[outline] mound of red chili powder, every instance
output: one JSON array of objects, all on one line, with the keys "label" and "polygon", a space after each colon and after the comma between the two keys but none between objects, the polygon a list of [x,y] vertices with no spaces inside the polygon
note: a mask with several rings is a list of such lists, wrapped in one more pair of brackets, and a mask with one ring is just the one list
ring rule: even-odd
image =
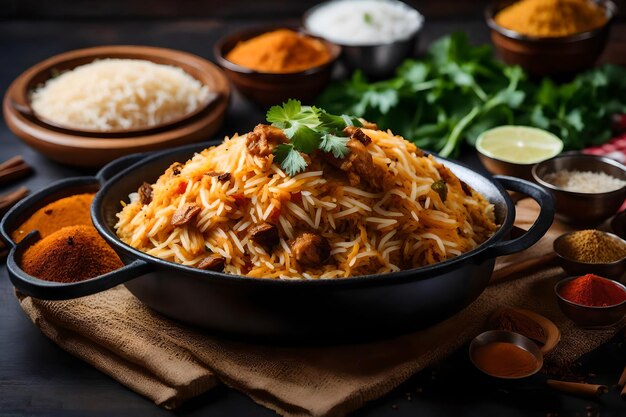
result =
[{"label": "mound of red chili powder", "polygon": [[559,294],[567,300],[580,305],[598,307],[616,305],[626,301],[626,291],[621,287],[614,283],[610,280],[593,274],[587,274],[572,280],[567,283],[560,289]]}]

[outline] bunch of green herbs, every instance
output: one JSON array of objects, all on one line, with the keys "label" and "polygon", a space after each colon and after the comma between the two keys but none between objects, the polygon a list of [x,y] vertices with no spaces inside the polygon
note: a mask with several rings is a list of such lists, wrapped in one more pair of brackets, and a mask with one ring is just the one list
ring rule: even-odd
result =
[{"label": "bunch of green herbs", "polygon": [[347,144],[349,137],[344,133],[344,129],[349,126],[362,126],[357,118],[345,115],[333,115],[317,107],[303,106],[299,101],[290,99],[284,105],[271,107],[267,113],[266,119],[274,126],[282,129],[289,140],[289,142],[277,146],[274,152],[276,159],[288,175],[293,176],[306,169],[307,163],[302,154],[310,154],[319,149],[325,152],[331,153],[337,158],[344,158],[349,151]]},{"label": "bunch of green herbs", "polygon": [[564,141],[565,149],[577,149],[605,142],[611,135],[611,115],[626,112],[626,68],[614,66],[604,66],[578,75],[573,81],[559,85],[548,79],[532,82],[520,67],[506,65],[494,58],[490,45],[472,46],[464,33],[456,33],[434,42],[423,60],[407,60],[398,68],[394,78],[369,83],[359,70],[348,80],[331,84],[319,98],[318,104],[329,112],[353,114],[376,123],[382,128],[388,128],[410,140],[420,147],[447,156],[458,156],[463,140],[473,146],[479,134],[493,127],[508,124],[528,125],[551,131]]}]

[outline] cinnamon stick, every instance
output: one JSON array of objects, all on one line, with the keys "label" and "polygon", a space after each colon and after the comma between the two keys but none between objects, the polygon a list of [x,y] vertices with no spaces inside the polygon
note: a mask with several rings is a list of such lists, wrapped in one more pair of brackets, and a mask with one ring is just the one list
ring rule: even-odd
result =
[{"label": "cinnamon stick", "polygon": [[548,386],[556,390],[561,392],[580,396],[591,397],[597,397],[602,395],[608,392],[608,387],[604,385],[591,384],[583,383],[560,381],[549,379],[546,381]]},{"label": "cinnamon stick", "polygon": [[21,155],[17,155],[0,164],[0,171],[25,163],[24,159]]},{"label": "cinnamon stick", "polygon": [[24,177],[32,172],[32,167],[25,162],[22,156],[18,155],[0,164],[0,185],[5,184],[11,181]]},{"label": "cinnamon stick", "polygon": [[0,216],[6,212],[18,202],[29,194],[29,189],[23,186],[16,190],[9,193],[4,194],[0,195]]}]

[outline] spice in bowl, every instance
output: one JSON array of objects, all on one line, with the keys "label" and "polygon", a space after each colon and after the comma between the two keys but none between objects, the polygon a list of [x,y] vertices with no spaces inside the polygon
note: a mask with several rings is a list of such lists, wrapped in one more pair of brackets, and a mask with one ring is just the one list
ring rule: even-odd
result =
[{"label": "spice in bowl", "polygon": [[90,206],[94,197],[94,193],[86,193],[74,195],[57,200],[39,209],[33,214],[12,233],[11,237],[16,243],[21,241],[30,232],[37,229],[42,239],[64,227],[68,226],[83,225],[91,225]]},{"label": "spice in bowl", "polygon": [[480,347],[475,350],[473,357],[476,366],[490,375],[505,378],[513,378],[527,375],[534,372],[537,368],[537,360],[531,353],[514,344],[505,342],[495,342]]},{"label": "spice in bowl", "polygon": [[594,264],[609,263],[618,261],[626,257],[626,244],[621,240],[613,235],[596,230],[584,230],[567,234],[560,238],[558,244],[558,252],[565,257],[578,262]]},{"label": "spice in bowl", "polygon": [[539,371],[543,364],[543,356],[536,344],[523,335],[508,331],[492,330],[483,333],[476,337],[470,345],[470,359],[477,368],[489,376],[506,379],[518,379],[530,376]]},{"label": "spice in bowl", "polygon": [[90,216],[90,207],[94,197],[93,193],[77,194],[54,201],[36,211],[11,234],[13,241],[20,242],[30,231],[38,230],[41,239],[25,250],[20,261],[20,267],[30,275],[44,280],[68,283],[89,279],[110,272],[123,266],[122,262],[115,252],[106,243],[93,226]]},{"label": "spice in bowl", "polygon": [[108,273],[123,266],[123,264],[115,252],[105,242],[93,226],[78,225],[74,226],[64,227],[39,241],[25,251],[22,258],[21,267],[28,274],[44,280],[69,283],[80,281]]},{"label": "spice in bowl", "polygon": [[288,29],[279,29],[260,35],[239,43],[226,55],[226,59],[233,63],[259,72],[276,73],[291,73],[303,71],[323,65],[331,59],[331,55],[324,43],[317,39]]},{"label": "spice in bowl", "polygon": [[581,171],[575,170],[571,171],[567,170],[560,170],[555,172],[546,174],[544,179],[551,184],[563,190],[568,191],[582,193],[604,193],[618,190],[626,186],[626,182],[603,172]]},{"label": "spice in bowl", "polygon": [[562,37],[590,31],[601,27],[607,23],[607,16],[605,11],[593,1],[585,0],[521,0],[510,5],[499,12],[495,17],[496,23],[502,27],[516,32],[523,35],[535,37]]},{"label": "spice in bowl", "polygon": [[557,283],[554,289],[557,297],[558,304],[562,312],[577,325],[583,328],[602,328],[613,325],[621,321],[626,313],[626,286],[612,280],[591,274],[587,274],[582,276],[566,278]]},{"label": "spice in bowl", "polygon": [[587,274],[569,281],[562,286],[559,291],[559,295],[568,301],[577,304],[590,307],[605,307],[617,305],[626,301],[626,292],[623,287],[619,286],[611,280],[592,274]]}]

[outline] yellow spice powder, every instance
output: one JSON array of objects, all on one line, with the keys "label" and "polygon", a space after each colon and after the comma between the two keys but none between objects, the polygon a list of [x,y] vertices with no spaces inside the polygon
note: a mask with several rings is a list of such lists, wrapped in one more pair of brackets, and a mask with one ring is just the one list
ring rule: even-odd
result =
[{"label": "yellow spice powder", "polygon": [[495,18],[496,23],[501,26],[527,36],[544,37],[555,37],[566,36],[589,31],[603,26],[607,21],[606,13],[601,7],[588,0],[522,0],[507,7],[498,13]]},{"label": "yellow spice powder", "polygon": [[288,29],[281,29],[263,34],[238,44],[225,56],[229,61],[247,68],[259,71],[275,73],[286,73],[303,71],[323,64],[329,61],[331,57],[329,52],[325,45],[319,40]]}]

